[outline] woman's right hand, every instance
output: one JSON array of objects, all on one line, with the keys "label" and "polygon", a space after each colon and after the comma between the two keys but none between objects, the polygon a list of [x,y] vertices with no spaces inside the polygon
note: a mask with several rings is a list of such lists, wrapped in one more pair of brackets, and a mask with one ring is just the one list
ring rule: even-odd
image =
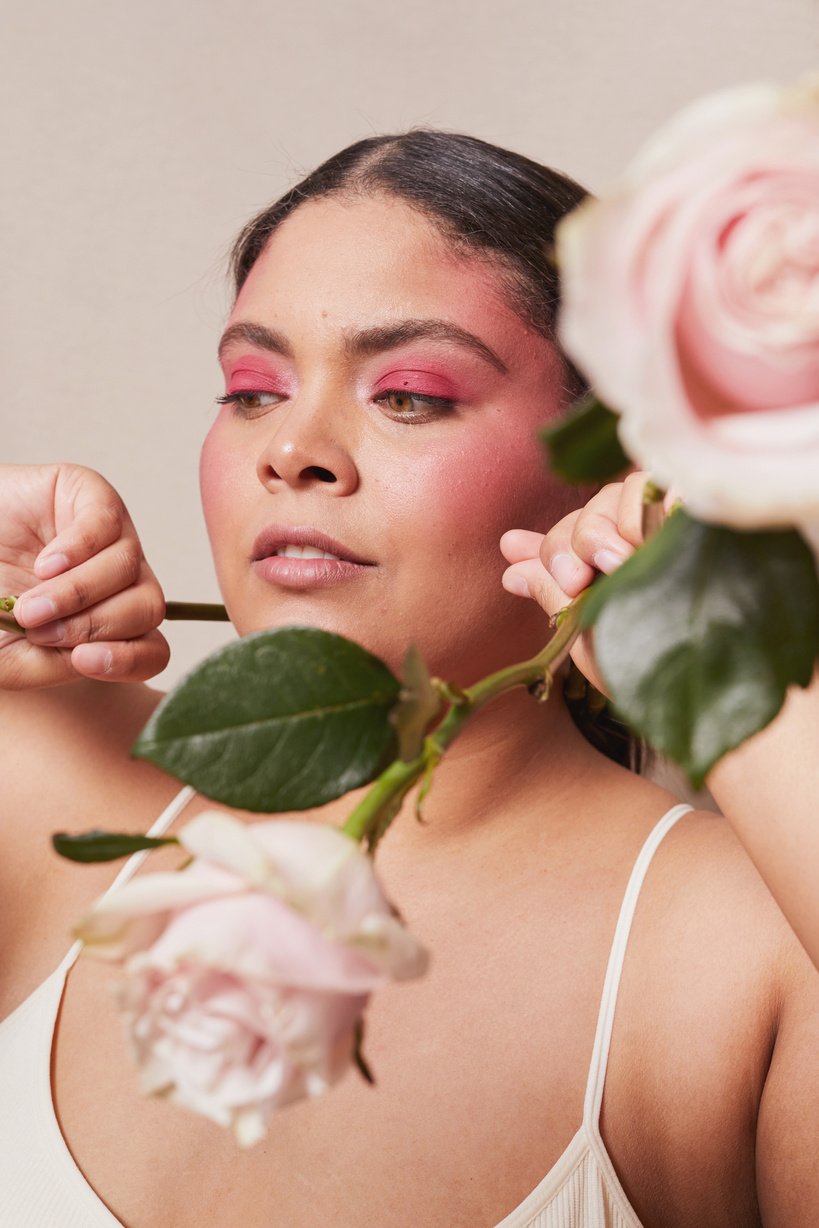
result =
[{"label": "woman's right hand", "polygon": [[0,689],[21,690],[75,681],[82,677],[113,681],[141,681],[163,670],[170,656],[166,640],[157,629],[165,614],[162,590],[144,558],[137,534],[122,500],[108,482],[92,469],[70,464],[0,466],[0,596],[19,595],[13,616],[27,635],[0,629]]}]

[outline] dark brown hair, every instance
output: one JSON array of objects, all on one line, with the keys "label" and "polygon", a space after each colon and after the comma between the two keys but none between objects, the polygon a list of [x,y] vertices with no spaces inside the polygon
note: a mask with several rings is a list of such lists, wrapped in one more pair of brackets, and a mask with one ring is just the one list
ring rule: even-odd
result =
[{"label": "dark brown hair", "polygon": [[[586,190],[567,176],[520,155],[471,136],[424,129],[361,140],[335,154],[247,224],[235,243],[231,264],[237,294],[273,232],[298,207],[309,200],[335,194],[386,194],[402,199],[428,217],[454,246],[491,257],[518,314],[539,333],[553,340],[559,297],[558,273],[551,253],[557,222],[587,195]],[[583,381],[570,362],[565,360],[564,400],[573,401],[584,389]]]}]

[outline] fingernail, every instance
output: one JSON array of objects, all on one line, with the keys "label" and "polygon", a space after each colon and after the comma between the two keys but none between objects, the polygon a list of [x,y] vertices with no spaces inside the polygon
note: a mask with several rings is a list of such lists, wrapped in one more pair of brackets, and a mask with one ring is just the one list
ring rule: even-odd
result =
[{"label": "fingernail", "polygon": [[599,571],[605,574],[609,574],[615,570],[625,561],[625,556],[609,549],[601,549],[594,554],[592,560],[593,566]]},{"label": "fingernail", "polygon": [[91,645],[83,645],[83,650],[81,661],[83,673],[91,675],[102,675],[110,672],[113,665],[113,656],[112,651],[101,646]]},{"label": "fingernail", "polygon": [[27,597],[23,596],[15,609],[15,613],[22,615],[23,622],[27,626],[36,626],[53,620],[56,613],[56,604],[47,597]]},{"label": "fingernail", "polygon": [[44,626],[38,626],[31,629],[30,637],[31,642],[43,645],[52,645],[61,643],[65,637],[66,625],[63,620],[57,620]]},{"label": "fingernail", "polygon": [[531,597],[529,586],[525,578],[514,571],[503,577],[503,587],[509,592],[520,597]]},{"label": "fingernail", "polygon": [[70,564],[68,557],[63,553],[58,552],[38,558],[35,562],[33,569],[36,575],[41,579],[50,579],[60,574],[69,568]]},{"label": "fingernail", "polygon": [[560,588],[566,593],[570,592],[582,568],[582,563],[571,555],[566,553],[559,553],[552,558],[548,569]]}]

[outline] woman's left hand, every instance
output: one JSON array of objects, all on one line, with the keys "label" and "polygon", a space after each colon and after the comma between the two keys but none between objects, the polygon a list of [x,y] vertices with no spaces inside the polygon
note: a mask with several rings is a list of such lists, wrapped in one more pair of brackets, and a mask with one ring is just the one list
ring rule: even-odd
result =
[{"label": "woman's left hand", "polygon": [[[816,819],[816,798],[819,791],[819,767],[815,750],[819,740],[819,671],[809,688],[791,687],[783,709],[768,726],[725,757],[714,768],[705,783],[741,841],[818,970],[819,966],[819,829]],[[537,600],[549,616],[559,611],[588,586],[599,572],[610,573],[643,542],[643,495],[646,473],[634,473],[621,482],[605,486],[582,508],[561,519],[546,535],[512,529],[501,539],[501,549],[510,566],[502,578],[507,591]],[[571,657],[592,684],[605,693],[605,687],[594,663],[591,633],[586,633],[575,642]],[[673,501],[666,495],[666,509]]]},{"label": "woman's left hand", "polygon": [[[587,588],[599,573],[611,574],[643,541],[643,495],[648,475],[637,471],[621,482],[608,484],[595,494],[583,508],[575,510],[556,523],[546,535],[516,528],[503,535],[500,544],[501,552],[511,565],[503,575],[503,585],[510,593],[535,599],[551,617]],[[577,640],[571,653],[575,664],[596,688],[604,692],[606,688],[595,665],[590,632]]]}]

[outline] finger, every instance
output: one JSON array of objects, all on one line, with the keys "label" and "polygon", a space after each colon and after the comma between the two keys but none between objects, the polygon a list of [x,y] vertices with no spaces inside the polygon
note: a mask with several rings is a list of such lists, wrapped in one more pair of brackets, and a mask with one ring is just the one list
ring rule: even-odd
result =
[{"label": "finger", "polygon": [[167,665],[170,658],[170,648],[164,636],[157,630],[137,639],[120,641],[81,644],[74,648],[71,654],[71,664],[78,674],[103,681],[124,682],[144,681],[161,672]]},{"label": "finger", "polygon": [[648,476],[645,472],[640,471],[629,475],[622,484],[617,517],[617,527],[620,537],[627,543],[635,547],[640,546],[644,540],[644,512],[645,508],[644,497]]},{"label": "finger", "polygon": [[539,537],[538,553],[542,566],[549,571],[560,588],[573,598],[594,579],[594,571],[582,562],[571,550],[571,539],[575,524],[582,511],[578,509],[559,520],[546,535],[526,534],[522,531],[515,531],[523,540],[520,558],[513,559],[507,555],[510,562],[523,561],[528,555],[528,550]]},{"label": "finger", "polygon": [[55,494],[55,514],[59,530],[54,538],[42,550],[33,564],[35,575],[42,580],[50,579],[89,559],[121,536],[126,522],[132,528],[123,503],[109,483],[93,470],[69,466],[59,472]]},{"label": "finger", "polygon": [[601,513],[587,507],[575,523],[571,541],[571,550],[583,563],[604,574],[610,574],[634,552],[634,546],[619,534],[616,522],[608,513]]},{"label": "finger", "polygon": [[29,630],[27,634],[30,642],[47,646],[73,647],[83,643],[133,639],[146,635],[158,627],[164,615],[164,604],[157,584],[147,583],[132,588],[94,606],[73,617],[57,620]]},{"label": "finger", "polygon": [[516,529],[505,532],[500,540],[500,550],[506,560],[512,564],[528,559],[537,558],[544,538],[544,534],[525,530]]},{"label": "finger", "polygon": [[515,564],[508,568],[502,578],[503,588],[516,595],[529,597],[536,601],[549,616],[568,605],[571,599],[560,587],[549,572],[545,568],[539,559],[529,559]]},{"label": "finger", "polygon": [[136,584],[144,572],[147,579],[154,580],[145,563],[136,537],[129,536],[103,549],[92,558],[46,584],[38,585],[23,594],[14,609],[18,622],[28,629],[72,616]]},{"label": "finger", "polygon": [[77,680],[77,674],[71,665],[69,652],[43,648],[28,643],[27,637],[0,635],[0,691],[13,691],[35,689],[62,684]]}]

